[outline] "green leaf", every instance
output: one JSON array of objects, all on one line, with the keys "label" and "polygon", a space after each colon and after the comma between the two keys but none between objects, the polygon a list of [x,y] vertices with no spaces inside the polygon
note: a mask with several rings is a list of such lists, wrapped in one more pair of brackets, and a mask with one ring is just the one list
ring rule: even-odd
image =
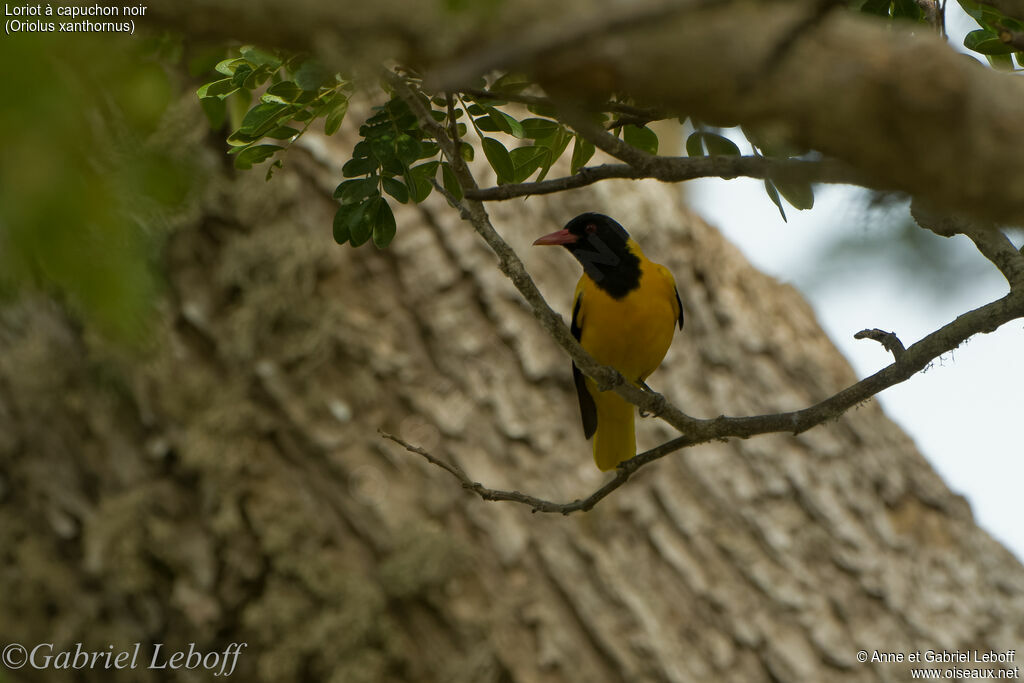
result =
[{"label": "green leaf", "polygon": [[369,174],[377,168],[377,163],[374,159],[368,158],[354,158],[345,163],[342,168],[342,175],[349,178]]},{"label": "green leaf", "polygon": [[411,168],[406,177],[408,189],[414,202],[419,203],[425,200],[429,195],[433,189],[433,185],[431,181],[436,177],[436,171],[441,162],[435,161],[431,161]]},{"label": "green leaf", "polygon": [[358,247],[368,241],[372,234],[376,215],[376,205],[378,201],[384,201],[379,194],[366,199],[358,205],[349,218],[347,222],[350,234],[349,238],[350,244],[354,247]]},{"label": "green leaf", "polygon": [[442,162],[441,164],[443,185],[446,190],[457,199],[462,199],[464,195],[462,188],[452,167],[449,162]]},{"label": "green leaf", "polygon": [[369,144],[366,140],[362,140],[353,147],[352,154],[352,158],[368,158],[371,152]]},{"label": "green leaf", "polygon": [[382,162],[389,158],[395,157],[396,153],[394,139],[391,134],[386,134],[369,138],[370,148],[373,156]]},{"label": "green leaf", "polygon": [[269,137],[274,139],[287,140],[292,138],[300,134],[300,131],[294,128],[286,126],[280,126],[265,133],[265,137]]},{"label": "green leaf", "polygon": [[407,134],[401,134],[395,141],[396,154],[399,160],[406,165],[408,165],[421,158],[423,150],[420,142],[415,138]]},{"label": "green leaf", "polygon": [[501,129],[495,121],[489,116],[482,116],[474,119],[475,127],[482,132],[488,132],[492,133],[497,132],[501,132]]},{"label": "green leaf", "polygon": [[387,201],[382,198],[377,204],[376,213],[372,234],[374,245],[379,249],[384,249],[390,244],[396,233],[396,222],[392,211]]},{"label": "green leaf", "polygon": [[336,242],[341,245],[349,241],[350,237],[350,229],[349,224],[353,213],[358,210],[359,205],[353,204],[349,205],[342,205],[337,211],[333,220],[333,236]]},{"label": "green leaf", "polygon": [[548,119],[538,118],[528,118],[521,122],[524,132],[523,137],[536,140],[545,139],[554,135],[561,126],[556,122]]},{"label": "green leaf", "polygon": [[576,138],[574,143],[570,166],[570,173],[575,174],[588,162],[595,152],[594,145],[576,135]]},{"label": "green leaf", "polygon": [[782,181],[776,180],[775,184],[778,191],[790,204],[799,210],[808,210],[814,207],[814,197],[813,188],[810,182],[788,180]]},{"label": "green leaf", "polygon": [[353,204],[361,202],[367,197],[379,193],[377,177],[371,177],[346,181],[338,185],[334,192],[334,198],[339,200],[341,204]]},{"label": "green leaf", "polygon": [[497,174],[497,180],[498,184],[502,184],[513,181],[515,173],[515,169],[509,153],[502,143],[493,138],[484,137],[482,141],[483,150],[488,161]]},{"label": "green leaf", "polygon": [[547,148],[532,146],[527,146],[511,150],[510,155],[514,168],[514,173],[513,180],[518,183],[524,181],[538,169],[548,157],[549,151]]},{"label": "green leaf", "polygon": [[775,185],[769,180],[765,178],[764,183],[766,192],[771,200],[777,207],[784,222],[788,222],[784,210],[782,203]]},{"label": "green leaf", "polygon": [[236,168],[244,170],[249,169],[255,164],[260,163],[268,159],[278,150],[283,149],[280,145],[264,144],[262,145],[254,145],[245,149],[238,154],[235,159],[234,164]]},{"label": "green leaf", "polygon": [[687,155],[691,157],[697,157],[706,155],[703,143],[702,133],[698,131],[691,134],[687,139],[685,145]]},{"label": "green leaf", "polygon": [[[242,83],[243,87],[249,90],[254,90],[268,80],[272,72],[269,67],[263,65],[257,67],[249,72]],[[237,72],[235,78],[239,78]]]},{"label": "green leaf", "polygon": [[240,65],[248,65],[247,60],[240,58],[228,58],[218,63],[215,67],[216,71],[227,76],[233,76],[235,72]]},{"label": "green leaf", "polygon": [[691,134],[686,141],[686,148],[688,156],[704,156],[705,152],[710,156],[740,156],[740,151],[737,145],[724,136],[704,131],[698,131]]},{"label": "green leaf", "polygon": [[275,70],[281,66],[282,60],[273,54],[259,49],[251,45],[246,45],[239,48],[241,55],[250,62],[257,65],[263,65]]},{"label": "green leaf", "polygon": [[510,72],[497,79],[490,87],[490,91],[497,93],[503,93],[518,94],[532,83],[525,75],[520,73]]},{"label": "green leaf", "polygon": [[261,96],[261,101],[265,103],[291,104],[295,102],[299,99],[303,92],[296,83],[289,81],[282,81],[269,87],[265,93]]},{"label": "green leaf", "polygon": [[205,84],[197,90],[197,95],[200,99],[217,97],[219,99],[223,99],[239,89],[232,84],[232,79],[226,78]]},{"label": "green leaf", "polygon": [[557,110],[553,105],[547,104],[531,104],[527,106],[528,111],[536,115],[551,118],[555,118],[557,115]]},{"label": "green leaf", "polygon": [[238,65],[234,73],[231,78],[232,83],[237,86],[240,87],[244,86],[246,80],[253,71],[251,66],[246,62]]},{"label": "green leaf", "polygon": [[440,150],[439,144],[427,141],[423,141],[421,144],[421,154],[419,158],[431,158],[437,155]]},{"label": "green leaf", "polygon": [[986,57],[993,68],[1002,71],[1013,71],[1013,60],[1011,56],[1007,54],[988,54]]},{"label": "green leaf", "polygon": [[1012,53],[1016,49],[1011,45],[1003,42],[997,33],[982,29],[978,29],[968,33],[964,40],[964,46],[979,53],[987,55],[1003,55]]},{"label": "green leaf", "polygon": [[349,103],[347,97],[334,104],[330,111],[327,115],[324,126],[324,133],[329,136],[334,134],[340,128],[348,109]]},{"label": "green leaf", "polygon": [[475,154],[475,149],[470,143],[462,142],[460,146],[460,156],[467,162],[473,162]]},{"label": "green leaf", "polygon": [[309,91],[315,91],[331,78],[332,74],[323,64],[314,59],[307,59],[294,71],[294,79],[296,83],[302,90]]},{"label": "green leaf", "polygon": [[404,174],[408,166],[401,161],[396,157],[392,156],[381,161],[381,169],[384,174],[393,176]]},{"label": "green leaf", "polygon": [[492,122],[503,132],[518,138],[523,138],[525,134],[524,128],[520,122],[508,114],[493,107],[487,106],[485,109]]},{"label": "green leaf", "polygon": [[650,128],[643,126],[628,125],[623,127],[623,135],[625,142],[652,155],[657,155],[659,145],[657,135]]},{"label": "green leaf", "polygon": [[964,11],[977,21],[979,25],[992,31],[996,30],[999,25],[1005,25],[1010,18],[1006,17],[992,6],[982,4],[968,0],[960,0],[960,4]]},{"label": "green leaf", "polygon": [[544,179],[552,166],[563,154],[570,140],[573,136],[568,133],[563,127],[559,127],[550,140],[545,142],[544,146],[549,148],[549,155],[543,166],[540,174],[537,179],[538,182]]},{"label": "green leaf", "polygon": [[271,125],[284,113],[289,109],[289,106],[275,103],[261,103],[254,107],[245,115],[239,130],[244,133],[252,135],[258,134],[262,130]]},{"label": "green leaf", "polygon": [[704,142],[710,156],[740,156],[741,152],[737,145],[731,140],[724,136],[711,133],[707,133]]},{"label": "green leaf", "polygon": [[405,184],[398,180],[392,177],[383,177],[382,180],[383,189],[398,201],[403,204],[407,203],[409,198],[409,193]]},{"label": "green leaf", "polygon": [[242,133],[239,131],[235,131],[234,133],[230,134],[226,140],[228,144],[234,147],[234,149],[228,151],[229,154],[234,154],[240,152],[242,147],[247,147],[258,139],[258,137]]}]

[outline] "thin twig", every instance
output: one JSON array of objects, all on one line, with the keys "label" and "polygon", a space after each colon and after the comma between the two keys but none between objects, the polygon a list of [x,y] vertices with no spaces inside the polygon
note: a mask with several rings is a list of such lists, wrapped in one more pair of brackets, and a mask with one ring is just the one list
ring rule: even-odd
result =
[{"label": "thin twig", "polygon": [[[601,500],[625,483],[637,467],[619,467],[614,477],[584,499],[578,499],[568,503],[557,503],[519,492],[488,488],[469,478],[461,468],[433,455],[421,448],[408,443],[399,437],[378,429],[382,437],[397,443],[408,451],[419,455],[430,463],[443,469],[458,479],[463,487],[479,496],[484,500],[515,502],[529,506],[533,512],[558,513],[566,515],[576,512],[589,511]],[[657,457],[663,446],[659,446],[641,455],[653,455]]]}]

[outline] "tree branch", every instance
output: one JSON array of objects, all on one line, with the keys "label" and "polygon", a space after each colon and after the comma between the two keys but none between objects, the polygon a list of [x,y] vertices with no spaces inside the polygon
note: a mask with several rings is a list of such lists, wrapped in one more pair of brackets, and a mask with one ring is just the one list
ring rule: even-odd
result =
[{"label": "tree branch", "polygon": [[962,234],[972,240],[979,251],[997,267],[1013,289],[1024,288],[1024,256],[996,226],[988,224],[980,224],[960,216],[937,211],[918,198],[911,203],[911,214],[918,225],[944,237]]},{"label": "tree branch", "polygon": [[1000,29],[999,36],[1001,41],[1011,46],[1018,51],[1024,51],[1024,31],[1015,31],[1004,27]]},{"label": "tree branch", "polygon": [[645,170],[626,164],[607,164],[581,168],[575,175],[541,181],[510,184],[468,191],[466,197],[482,201],[500,201],[522,196],[548,194],[586,186],[607,179],[636,179],[651,178],[666,182],[678,182],[711,177],[729,179],[740,177],[781,180],[803,180],[811,182],[849,184],[871,186],[861,174],[840,162],[832,160],[779,159],[757,156],[659,157],[653,167]]},{"label": "tree branch", "polygon": [[[418,454],[452,474],[468,489],[485,500],[514,502],[527,505],[534,511],[567,514],[592,509],[599,501],[624,484],[640,468],[675,451],[715,440],[742,438],[771,433],[799,433],[842,415],[847,409],[908,378],[976,333],[993,331],[1004,323],[1024,316],[1024,294],[1013,293],[965,314],[901,352],[902,345],[894,334],[876,330],[868,330],[857,333],[856,338],[876,338],[884,344],[889,341],[896,360],[885,368],[817,404],[798,411],[738,418],[721,416],[713,419],[701,420],[691,418],[694,428],[679,436],[619,464],[614,477],[588,496],[568,503],[557,503],[514,491],[491,489],[471,480],[462,470],[392,435],[382,432],[383,436]],[[673,420],[665,418],[672,425]]]}]

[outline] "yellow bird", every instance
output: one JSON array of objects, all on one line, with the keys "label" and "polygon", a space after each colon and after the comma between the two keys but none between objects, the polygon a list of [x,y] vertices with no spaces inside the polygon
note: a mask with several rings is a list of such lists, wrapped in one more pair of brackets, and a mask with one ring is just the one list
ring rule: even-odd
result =
[{"label": "yellow bird", "polygon": [[[539,238],[534,245],[563,245],[585,268],[575,290],[571,327],[573,335],[598,363],[616,368],[628,381],[640,384],[660,365],[671,343],[677,325],[683,328],[683,309],[672,275],[666,268],[647,259],[638,245],[621,225],[608,216],[596,213],[584,213],[571,220],[564,229]],[[580,406],[585,437],[594,437],[593,451],[596,464],[603,472],[636,455],[634,406],[613,391],[599,392],[593,380],[585,377],[573,363],[573,374]]]}]

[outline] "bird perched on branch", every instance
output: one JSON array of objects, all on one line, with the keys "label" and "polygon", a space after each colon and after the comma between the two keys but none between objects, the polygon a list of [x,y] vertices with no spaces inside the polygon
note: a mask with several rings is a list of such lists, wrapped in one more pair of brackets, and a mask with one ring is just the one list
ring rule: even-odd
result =
[{"label": "bird perched on branch", "polygon": [[[574,218],[561,230],[536,239],[534,245],[562,245],[582,264],[584,271],[575,290],[571,327],[573,335],[598,363],[615,368],[629,381],[640,385],[661,363],[672,341],[676,324],[683,329],[683,311],[673,277],[666,268],[647,259],[638,245],[621,225],[605,214],[585,213]],[[594,437],[593,450],[595,462],[603,472],[636,455],[634,406],[613,391],[599,392],[595,382],[584,376],[573,362],[573,374],[580,406],[585,437]]]}]

